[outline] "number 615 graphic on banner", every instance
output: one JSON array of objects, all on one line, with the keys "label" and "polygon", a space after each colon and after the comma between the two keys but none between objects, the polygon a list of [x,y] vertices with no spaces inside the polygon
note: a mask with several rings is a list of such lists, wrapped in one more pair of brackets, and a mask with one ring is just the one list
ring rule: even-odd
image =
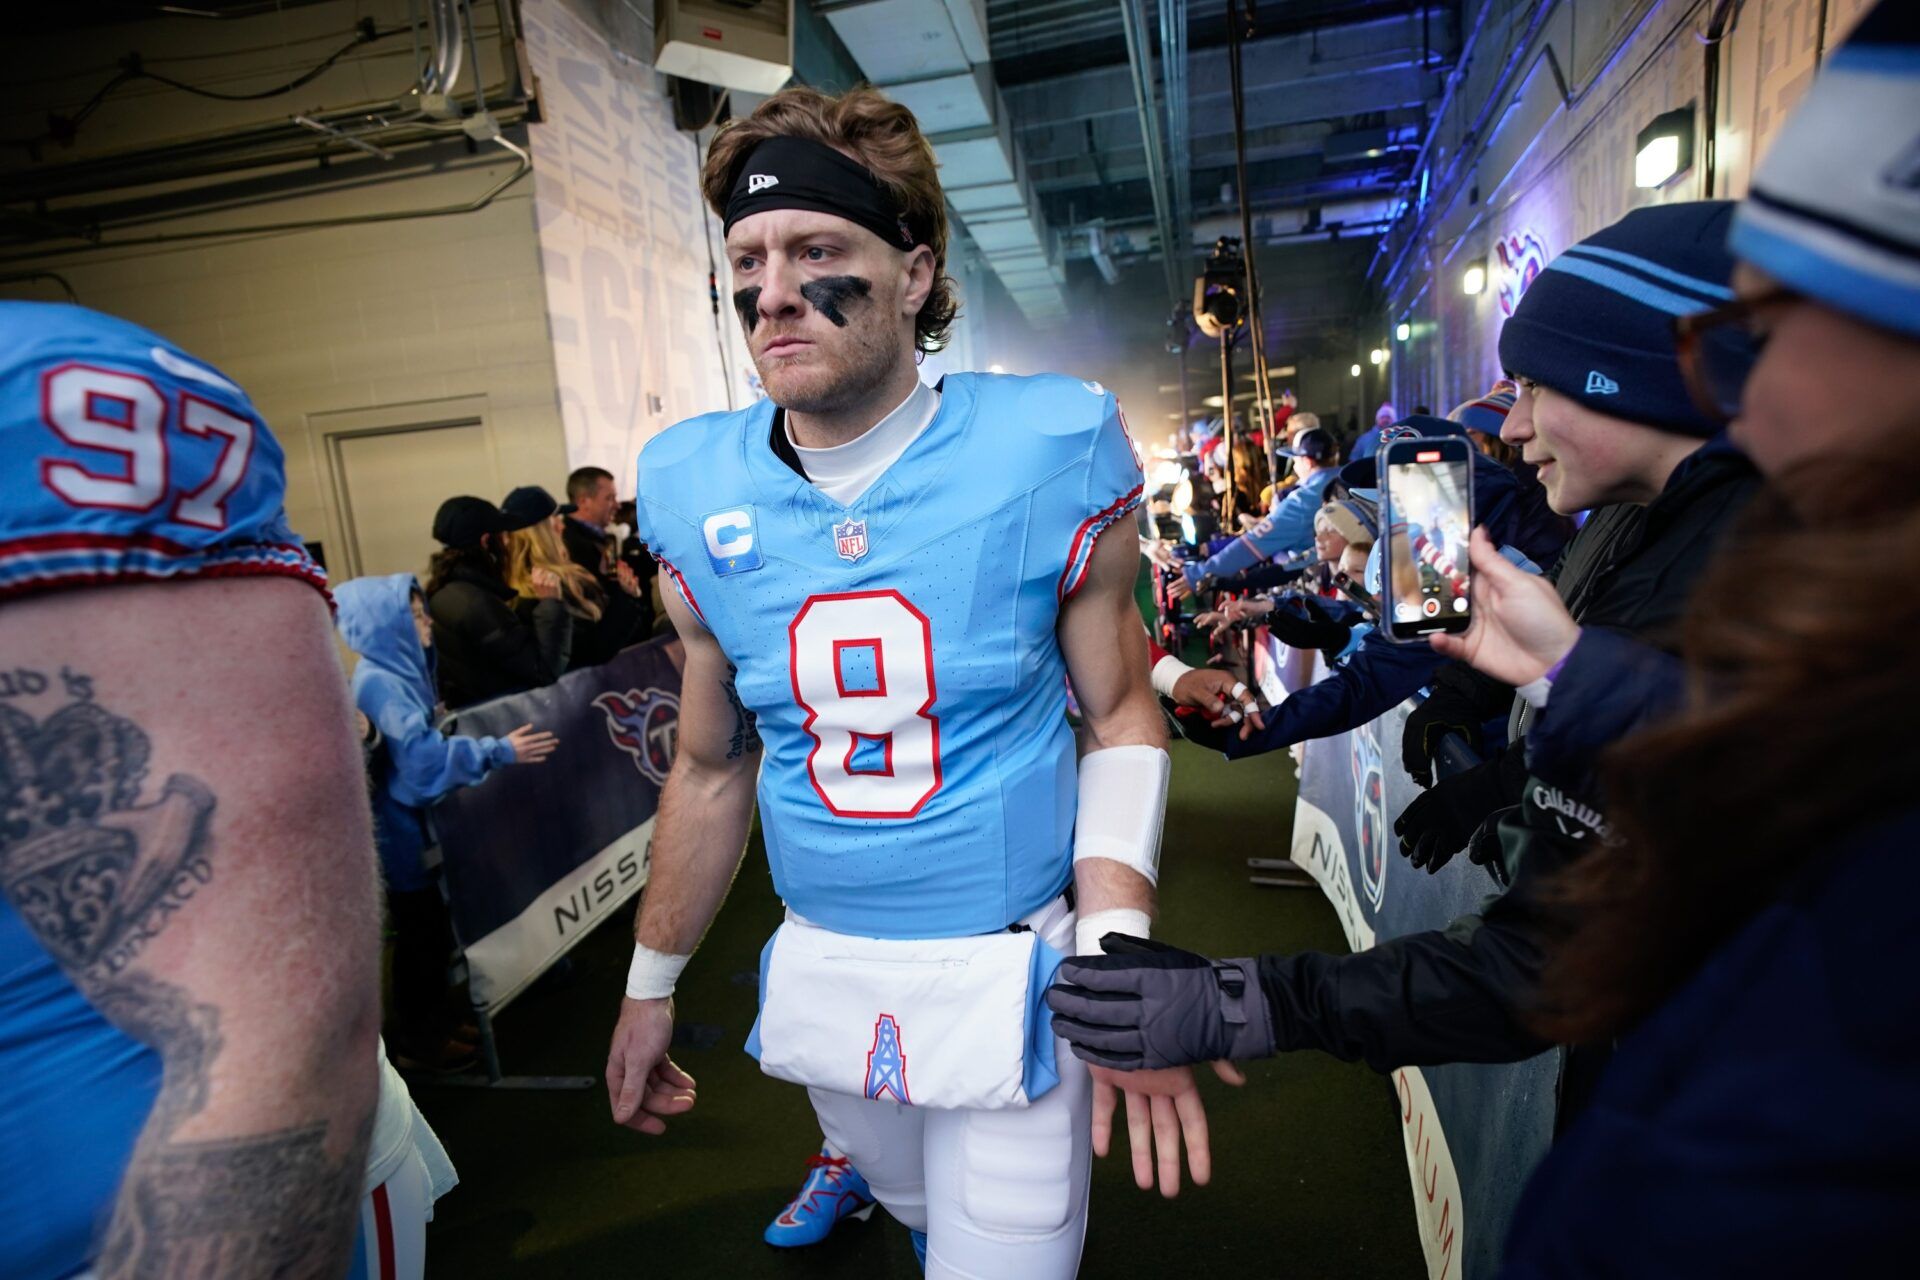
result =
[{"label": "number 615 graphic on banner", "polygon": [[[42,482],[71,506],[149,512],[160,504],[169,490],[169,459],[165,429],[169,400],[154,382],[140,375],[69,362],[46,372],[41,383],[41,414],[48,428],[66,444],[119,459],[111,465],[118,475],[92,470],[75,460],[44,459],[41,464]],[[184,390],[179,397],[179,427],[184,433],[224,440],[210,477],[195,489],[177,495],[171,513],[174,521],[217,531],[227,527],[226,502],[246,474],[254,439],[253,422]]]},{"label": "number 615 graphic on banner", "polygon": [[931,626],[927,617],[896,590],[814,595],[804,603],[789,626],[791,676],[795,700],[808,716],[803,728],[815,742],[808,758],[808,777],[828,810],[839,817],[904,819],[914,817],[941,786],[939,719],[930,713],[936,697]]}]

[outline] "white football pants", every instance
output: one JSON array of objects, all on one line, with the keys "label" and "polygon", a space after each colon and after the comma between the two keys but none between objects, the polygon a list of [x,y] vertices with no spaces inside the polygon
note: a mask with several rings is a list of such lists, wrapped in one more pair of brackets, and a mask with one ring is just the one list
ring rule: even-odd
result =
[{"label": "white football pants", "polygon": [[[1078,1269],[1087,1220],[1090,1161],[1091,1079],[1065,1040],[1055,1039],[1059,1084],[1027,1108],[988,1111],[927,1109],[809,1089],[826,1140],[849,1157],[885,1208],[908,1227],[928,1232],[928,1280],[1071,1280]],[[1060,899],[1024,920],[1062,953],[1072,954],[1075,914]]]}]

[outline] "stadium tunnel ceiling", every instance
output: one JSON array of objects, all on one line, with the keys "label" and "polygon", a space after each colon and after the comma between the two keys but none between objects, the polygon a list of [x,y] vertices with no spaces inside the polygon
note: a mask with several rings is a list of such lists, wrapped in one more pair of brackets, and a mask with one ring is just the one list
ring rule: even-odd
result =
[{"label": "stadium tunnel ceiling", "polygon": [[[1372,233],[1391,196],[1413,179],[1412,167],[1458,46],[1458,3],[1393,3],[1380,0],[1265,0],[1252,6],[1251,34],[1243,37],[1248,188],[1255,217],[1296,209],[1300,215],[1271,223],[1270,238],[1318,238],[1342,216],[1354,232]],[[1155,212],[1118,0],[987,0],[992,63],[1047,222],[1071,238],[1090,224],[1135,230],[1134,243],[1150,241]],[[1189,0],[1186,9],[1188,65],[1186,158],[1196,239],[1210,240],[1210,222],[1238,214],[1229,72],[1227,0]],[[1166,81],[1160,46],[1161,0],[1144,0],[1161,93]]]}]

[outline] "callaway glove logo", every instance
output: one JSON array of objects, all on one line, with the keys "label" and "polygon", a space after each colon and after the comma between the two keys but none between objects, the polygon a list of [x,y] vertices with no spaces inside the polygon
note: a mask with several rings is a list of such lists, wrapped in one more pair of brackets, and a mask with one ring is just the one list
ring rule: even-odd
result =
[{"label": "callaway glove logo", "polygon": [[748,194],[754,194],[777,185],[779,180],[775,175],[753,174],[748,177]]}]

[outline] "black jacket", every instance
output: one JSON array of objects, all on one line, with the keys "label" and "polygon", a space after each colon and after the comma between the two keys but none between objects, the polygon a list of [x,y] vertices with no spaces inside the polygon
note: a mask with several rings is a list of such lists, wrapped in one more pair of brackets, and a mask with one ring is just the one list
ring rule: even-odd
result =
[{"label": "black jacket", "polygon": [[[1461,918],[1444,929],[1397,937],[1354,955],[1262,955],[1259,965],[1281,1050],[1315,1048],[1386,1071],[1401,1065],[1520,1061],[1549,1047],[1519,1023],[1544,961],[1549,908],[1540,901],[1539,884],[1594,845],[1593,828],[1604,823],[1597,796],[1573,796],[1529,778],[1519,810],[1501,826],[1503,856],[1512,887],[1476,915]],[[1711,556],[1715,543],[1758,489],[1759,477],[1742,455],[1716,440],[1686,459],[1639,521],[1625,522],[1604,540],[1600,569],[1580,572],[1582,626],[1621,629],[1662,648],[1677,645],[1677,625],[1689,591]]]},{"label": "black jacket", "polygon": [[646,639],[652,630],[652,610],[643,576],[641,596],[629,596],[621,587],[612,566],[615,541],[612,535],[600,533],[571,517],[565,521],[562,538],[570,559],[593,575],[601,590],[602,616],[594,622],[576,618],[570,670],[606,662],[623,649]]},{"label": "black jacket", "polygon": [[465,707],[509,693],[550,684],[567,670],[572,637],[572,616],[559,599],[537,601],[525,620],[513,608],[515,593],[498,577],[472,564],[460,564],[427,602],[436,645],[439,692],[450,710]]}]

